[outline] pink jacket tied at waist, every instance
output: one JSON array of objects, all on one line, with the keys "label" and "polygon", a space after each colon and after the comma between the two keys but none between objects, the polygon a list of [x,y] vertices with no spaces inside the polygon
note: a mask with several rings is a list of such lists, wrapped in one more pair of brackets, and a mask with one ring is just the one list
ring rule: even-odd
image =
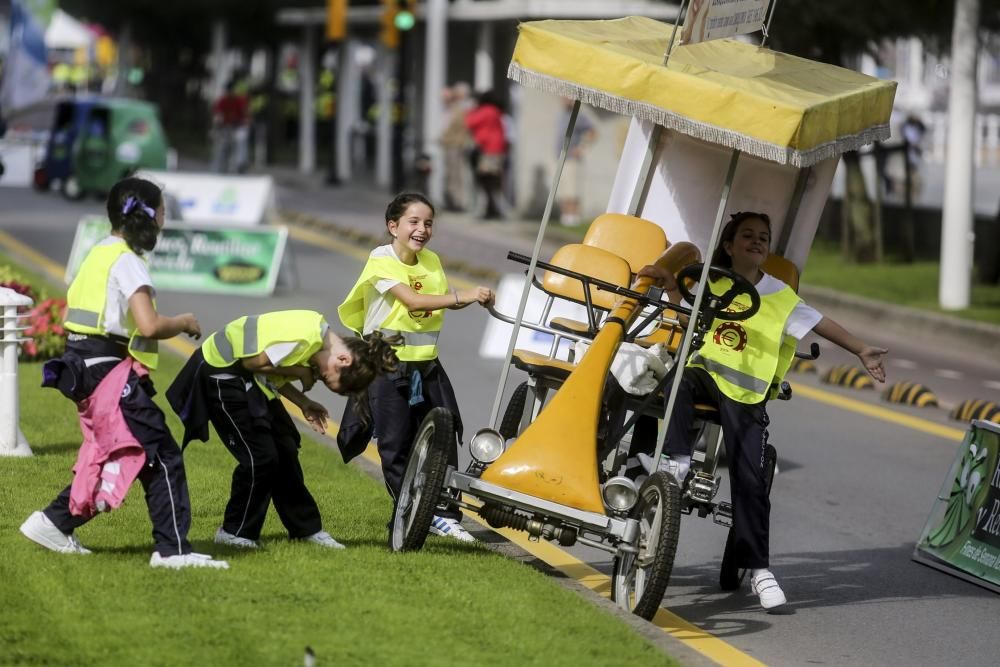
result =
[{"label": "pink jacket tied at waist", "polygon": [[101,511],[108,511],[121,505],[130,487],[145,463],[145,452],[128,427],[120,408],[120,401],[131,370],[142,376],[149,374],[143,365],[128,356],[116,365],[88,398],[78,404],[78,414],[83,440],[74,469],[74,477],[70,492],[70,511],[73,515],[89,517]]}]

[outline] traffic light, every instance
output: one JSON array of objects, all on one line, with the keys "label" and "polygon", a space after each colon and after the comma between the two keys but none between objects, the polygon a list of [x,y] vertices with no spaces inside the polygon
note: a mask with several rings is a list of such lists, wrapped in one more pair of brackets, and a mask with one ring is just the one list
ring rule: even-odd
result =
[{"label": "traffic light", "polygon": [[339,41],[344,39],[346,35],[347,17],[347,10],[348,0],[327,0],[326,23],[326,38],[330,41]]},{"label": "traffic light", "polygon": [[414,26],[416,21],[415,14],[416,0],[382,0],[383,10],[381,18],[381,29],[380,38],[384,45],[392,50],[400,47],[400,32],[410,31]]}]

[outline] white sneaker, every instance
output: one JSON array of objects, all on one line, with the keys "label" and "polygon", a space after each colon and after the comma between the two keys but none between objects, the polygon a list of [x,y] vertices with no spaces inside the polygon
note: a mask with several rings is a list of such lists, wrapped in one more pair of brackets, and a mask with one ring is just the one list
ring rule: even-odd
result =
[{"label": "white sneaker", "polygon": [[161,556],[158,552],[154,552],[149,563],[152,568],[161,568],[178,569],[192,567],[219,569],[229,569],[228,562],[221,560],[214,560],[210,555],[195,553],[179,554],[166,557]]},{"label": "white sneaker", "polygon": [[758,595],[761,605],[765,609],[771,609],[786,604],[786,597],[777,582],[773,574],[768,569],[756,570],[756,573],[751,576],[751,588],[754,593]]},{"label": "white sneaker", "polygon": [[260,545],[258,541],[253,540],[246,538],[233,535],[229,533],[221,527],[218,528],[213,541],[218,544],[241,548],[252,549],[257,549]]},{"label": "white sneaker", "polygon": [[337,541],[326,531],[320,531],[305,538],[305,540],[328,548],[337,549],[345,549],[345,546]]},{"label": "white sneaker", "polygon": [[458,520],[451,518],[446,518],[438,516],[434,516],[429,529],[431,534],[453,538],[465,542],[475,542],[476,540],[461,524]]},{"label": "white sneaker", "polygon": [[30,540],[54,552],[72,554],[88,554],[93,553],[82,546],[73,534],[66,534],[59,530],[41,510],[32,513],[20,527],[20,532]]}]

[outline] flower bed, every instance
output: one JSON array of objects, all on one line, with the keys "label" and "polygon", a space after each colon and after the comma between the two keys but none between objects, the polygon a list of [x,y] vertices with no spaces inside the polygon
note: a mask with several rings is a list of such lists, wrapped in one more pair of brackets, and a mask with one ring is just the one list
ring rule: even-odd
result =
[{"label": "flower bed", "polygon": [[20,308],[21,324],[27,328],[21,333],[27,340],[21,344],[19,357],[20,361],[40,361],[60,356],[65,349],[66,333],[63,325],[66,313],[66,300],[59,297],[50,297],[43,286],[37,290],[31,286],[30,280],[11,266],[0,266],[0,287],[7,287],[34,300],[35,306]]}]

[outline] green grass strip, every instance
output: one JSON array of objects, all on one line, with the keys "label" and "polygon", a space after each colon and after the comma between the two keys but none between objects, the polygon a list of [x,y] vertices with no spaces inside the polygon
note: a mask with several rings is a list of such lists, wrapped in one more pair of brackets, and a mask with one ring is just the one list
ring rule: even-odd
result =
[{"label": "green grass strip", "polygon": [[[41,364],[23,364],[20,369],[21,426],[36,455],[22,459],[0,459],[0,664],[115,665],[300,665],[306,645],[314,648],[318,665],[505,665],[674,664],[630,628],[532,568],[485,548],[430,536],[423,552],[395,555],[386,548],[386,524],[392,508],[383,487],[355,467],[343,465],[337,452],[305,436],[300,456],[307,482],[321,509],[325,528],[349,548],[340,551],[289,541],[274,511],[268,516],[259,553],[216,546],[210,541],[222,518],[234,462],[218,440],[193,444],[184,452],[194,516],[190,536],[196,550],[228,559],[231,570],[154,570],[148,566],[153,540],[140,484],[135,484],[122,508],[97,518],[76,532],[93,556],[52,554],[26,540],[16,529],[32,511],[43,508],[69,481],[80,438],[74,405],[53,390],[40,388]],[[169,356],[152,377],[162,393],[181,365]],[[166,409],[174,435],[181,434],[179,421]]]}]

